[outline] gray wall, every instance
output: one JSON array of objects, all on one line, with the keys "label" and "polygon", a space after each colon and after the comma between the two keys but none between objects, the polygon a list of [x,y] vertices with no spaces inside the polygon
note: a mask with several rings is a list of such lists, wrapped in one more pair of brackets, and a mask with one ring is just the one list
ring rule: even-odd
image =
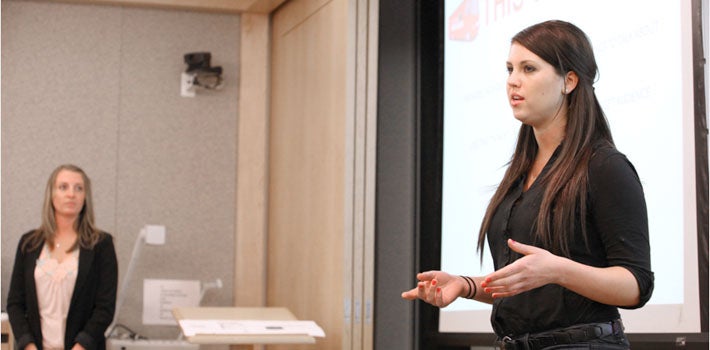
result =
[{"label": "gray wall", "polygon": [[[240,16],[108,6],[74,5],[42,2],[2,0],[2,194],[2,307],[4,311],[16,246],[21,234],[39,225],[44,186],[51,171],[60,163],[74,163],[84,168],[92,179],[98,226],[114,235],[119,259],[120,280],[124,276],[138,232],[145,224],[164,224],[168,230],[166,246],[144,248],[129,284],[125,303],[120,311],[119,322],[148,337],[169,339],[178,336],[177,326],[142,326],[142,282],[144,278],[199,280],[205,282],[221,277],[224,288],[208,292],[202,305],[232,305],[234,254],[237,98]],[[186,69],[182,54],[196,51],[211,51],[213,65],[222,65],[226,84],[222,90],[207,93],[200,90],[195,98],[180,97],[180,73]]]}]

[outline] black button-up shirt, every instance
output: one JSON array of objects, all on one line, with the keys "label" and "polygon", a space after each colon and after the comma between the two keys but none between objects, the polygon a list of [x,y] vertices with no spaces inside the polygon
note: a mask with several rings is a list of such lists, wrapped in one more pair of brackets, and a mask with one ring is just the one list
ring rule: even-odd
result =
[{"label": "black button-up shirt", "polygon": [[[647,216],[644,194],[636,171],[624,155],[610,147],[600,147],[595,150],[589,165],[589,188],[587,210],[587,226],[588,246],[582,236],[580,219],[576,219],[575,230],[570,236],[569,248],[571,259],[584,264],[597,267],[620,266],[627,268],[635,277],[640,289],[640,308],[649,300],[653,289],[653,275],[651,271]],[[515,296],[495,300],[491,317],[492,326],[498,336],[515,336],[549,330],[583,323],[604,322],[619,318],[618,307],[598,303],[557,285],[550,284]],[[508,248],[507,238],[526,244],[540,246],[534,239],[532,230],[541,204],[545,186],[535,181],[527,191],[522,190],[526,179],[522,177],[511,189],[494,214],[487,235],[496,271],[522,257]],[[557,150],[540,175],[544,175],[556,159]]]}]

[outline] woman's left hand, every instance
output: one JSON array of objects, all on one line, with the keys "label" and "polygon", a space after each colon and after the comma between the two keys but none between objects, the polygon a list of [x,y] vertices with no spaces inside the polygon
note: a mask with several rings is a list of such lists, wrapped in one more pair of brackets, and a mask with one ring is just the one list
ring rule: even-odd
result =
[{"label": "woman's left hand", "polygon": [[560,264],[564,263],[565,259],[555,255],[544,249],[533,246],[520,243],[513,240],[509,239],[507,243],[511,250],[512,250],[525,256],[487,276],[482,283],[483,290],[494,298],[501,298],[513,296],[551,283],[557,283],[559,274],[558,272]]},{"label": "woman's left hand", "polygon": [[76,342],[72,348],[72,350],[85,350],[85,349],[81,344],[77,343]]}]

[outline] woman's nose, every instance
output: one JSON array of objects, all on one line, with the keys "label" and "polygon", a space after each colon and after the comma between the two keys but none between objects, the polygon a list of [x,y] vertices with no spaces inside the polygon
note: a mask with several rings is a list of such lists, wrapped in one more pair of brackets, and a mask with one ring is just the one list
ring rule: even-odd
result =
[{"label": "woman's nose", "polygon": [[513,73],[510,73],[507,79],[507,84],[512,87],[516,87],[520,85],[520,81],[516,73],[515,72],[511,72]]}]

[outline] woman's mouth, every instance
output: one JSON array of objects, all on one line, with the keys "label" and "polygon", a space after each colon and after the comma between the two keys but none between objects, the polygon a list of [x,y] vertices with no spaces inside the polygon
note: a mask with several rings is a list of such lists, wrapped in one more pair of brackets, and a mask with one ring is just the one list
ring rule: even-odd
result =
[{"label": "woman's mouth", "polygon": [[510,105],[514,107],[520,104],[524,101],[524,98],[521,96],[517,94],[512,94],[510,97]]}]

